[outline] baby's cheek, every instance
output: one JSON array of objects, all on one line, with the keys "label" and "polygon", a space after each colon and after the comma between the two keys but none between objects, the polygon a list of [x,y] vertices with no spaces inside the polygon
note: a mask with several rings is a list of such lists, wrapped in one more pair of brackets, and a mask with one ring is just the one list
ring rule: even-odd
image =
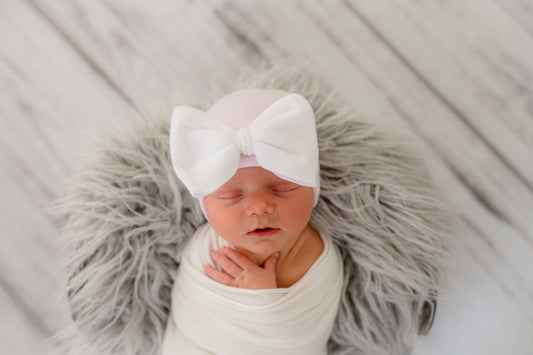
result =
[{"label": "baby's cheek", "polygon": [[229,230],[231,230],[232,226],[231,220],[228,217],[224,210],[212,210],[208,212],[209,220],[212,226],[219,235],[223,237],[227,235]]},{"label": "baby's cheek", "polygon": [[309,218],[313,210],[314,196],[312,188],[308,187],[306,193],[301,195],[299,201],[296,203],[297,205],[295,209],[305,218]]},{"label": "baby's cheek", "polygon": [[284,218],[291,227],[294,232],[298,232],[302,230],[309,223],[311,212],[311,208],[303,208],[300,206],[293,206],[292,208],[288,208],[285,212]]},{"label": "baby's cheek", "polygon": [[219,235],[224,239],[231,242],[232,237],[236,232],[236,228],[231,224],[229,220],[223,218],[216,221],[218,222],[215,223],[211,222],[213,227],[217,233]]}]

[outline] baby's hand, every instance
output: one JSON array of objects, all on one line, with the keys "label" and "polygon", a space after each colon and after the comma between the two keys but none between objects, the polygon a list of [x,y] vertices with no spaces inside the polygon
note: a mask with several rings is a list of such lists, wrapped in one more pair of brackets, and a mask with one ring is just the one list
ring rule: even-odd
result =
[{"label": "baby's hand", "polygon": [[231,248],[227,247],[222,247],[219,252],[214,251],[210,253],[214,262],[218,264],[222,268],[223,272],[217,270],[209,265],[206,266],[204,270],[207,275],[214,280],[224,285],[241,288],[252,289],[269,289],[277,287],[275,268],[278,258],[278,252],[268,257],[262,266],[257,265],[246,256]]}]

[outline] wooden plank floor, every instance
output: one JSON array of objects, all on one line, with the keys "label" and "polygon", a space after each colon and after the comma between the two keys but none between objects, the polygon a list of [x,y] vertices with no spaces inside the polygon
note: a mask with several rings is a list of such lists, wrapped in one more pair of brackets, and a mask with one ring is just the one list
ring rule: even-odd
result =
[{"label": "wooden plank floor", "polygon": [[82,163],[79,151],[89,145],[89,137],[106,131],[154,102],[165,100],[178,90],[188,93],[192,99],[199,99],[215,85],[223,88],[241,73],[267,64],[286,63],[307,65],[337,88],[344,98],[355,102],[362,117],[409,129],[426,149],[436,182],[442,188],[460,219],[455,248],[449,267],[449,281],[439,306],[434,326],[428,337],[422,337],[414,354],[531,354],[533,347],[533,115],[533,2],[526,0],[417,1],[413,0],[252,1],[100,0],[7,0],[0,2],[0,227],[0,354],[43,354],[48,338],[64,325],[67,318],[57,292],[64,276],[60,267],[60,254],[55,245],[59,226],[46,214],[45,205],[62,194],[62,181]]}]

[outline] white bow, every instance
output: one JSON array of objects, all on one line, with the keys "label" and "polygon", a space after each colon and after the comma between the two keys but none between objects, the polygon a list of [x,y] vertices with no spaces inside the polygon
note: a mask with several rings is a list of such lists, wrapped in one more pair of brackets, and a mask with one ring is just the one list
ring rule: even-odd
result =
[{"label": "white bow", "polygon": [[193,196],[198,197],[205,196],[215,191],[232,177],[238,169],[241,155],[255,155],[259,165],[283,179],[305,186],[316,187],[319,167],[317,138],[314,113],[306,99],[297,94],[289,94],[276,101],[258,116],[249,126],[237,132],[232,127],[200,110],[184,106],[177,106],[173,112],[170,133],[170,151],[174,170]]}]

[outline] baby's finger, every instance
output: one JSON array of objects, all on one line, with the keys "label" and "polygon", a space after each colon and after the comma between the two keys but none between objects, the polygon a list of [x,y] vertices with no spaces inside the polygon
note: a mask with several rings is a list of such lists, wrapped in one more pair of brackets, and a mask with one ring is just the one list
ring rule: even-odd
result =
[{"label": "baby's finger", "polygon": [[234,279],[230,276],[225,273],[221,272],[209,265],[205,266],[204,271],[209,277],[215,281],[225,285],[228,286],[232,286],[234,281]]},{"label": "baby's finger", "polygon": [[279,255],[278,251],[267,258],[264,263],[264,269],[267,270],[271,271],[275,270],[275,267],[278,260]]},{"label": "baby's finger", "polygon": [[214,251],[212,252],[211,253],[211,257],[215,263],[216,263],[228,274],[234,278],[236,278],[242,271],[242,270],[238,265],[225,255]]},{"label": "baby's finger", "polygon": [[229,247],[222,247],[220,250],[236,264],[241,268],[244,270],[245,269],[253,268],[254,267],[258,267],[255,263],[251,261],[248,257],[237,251]]}]

